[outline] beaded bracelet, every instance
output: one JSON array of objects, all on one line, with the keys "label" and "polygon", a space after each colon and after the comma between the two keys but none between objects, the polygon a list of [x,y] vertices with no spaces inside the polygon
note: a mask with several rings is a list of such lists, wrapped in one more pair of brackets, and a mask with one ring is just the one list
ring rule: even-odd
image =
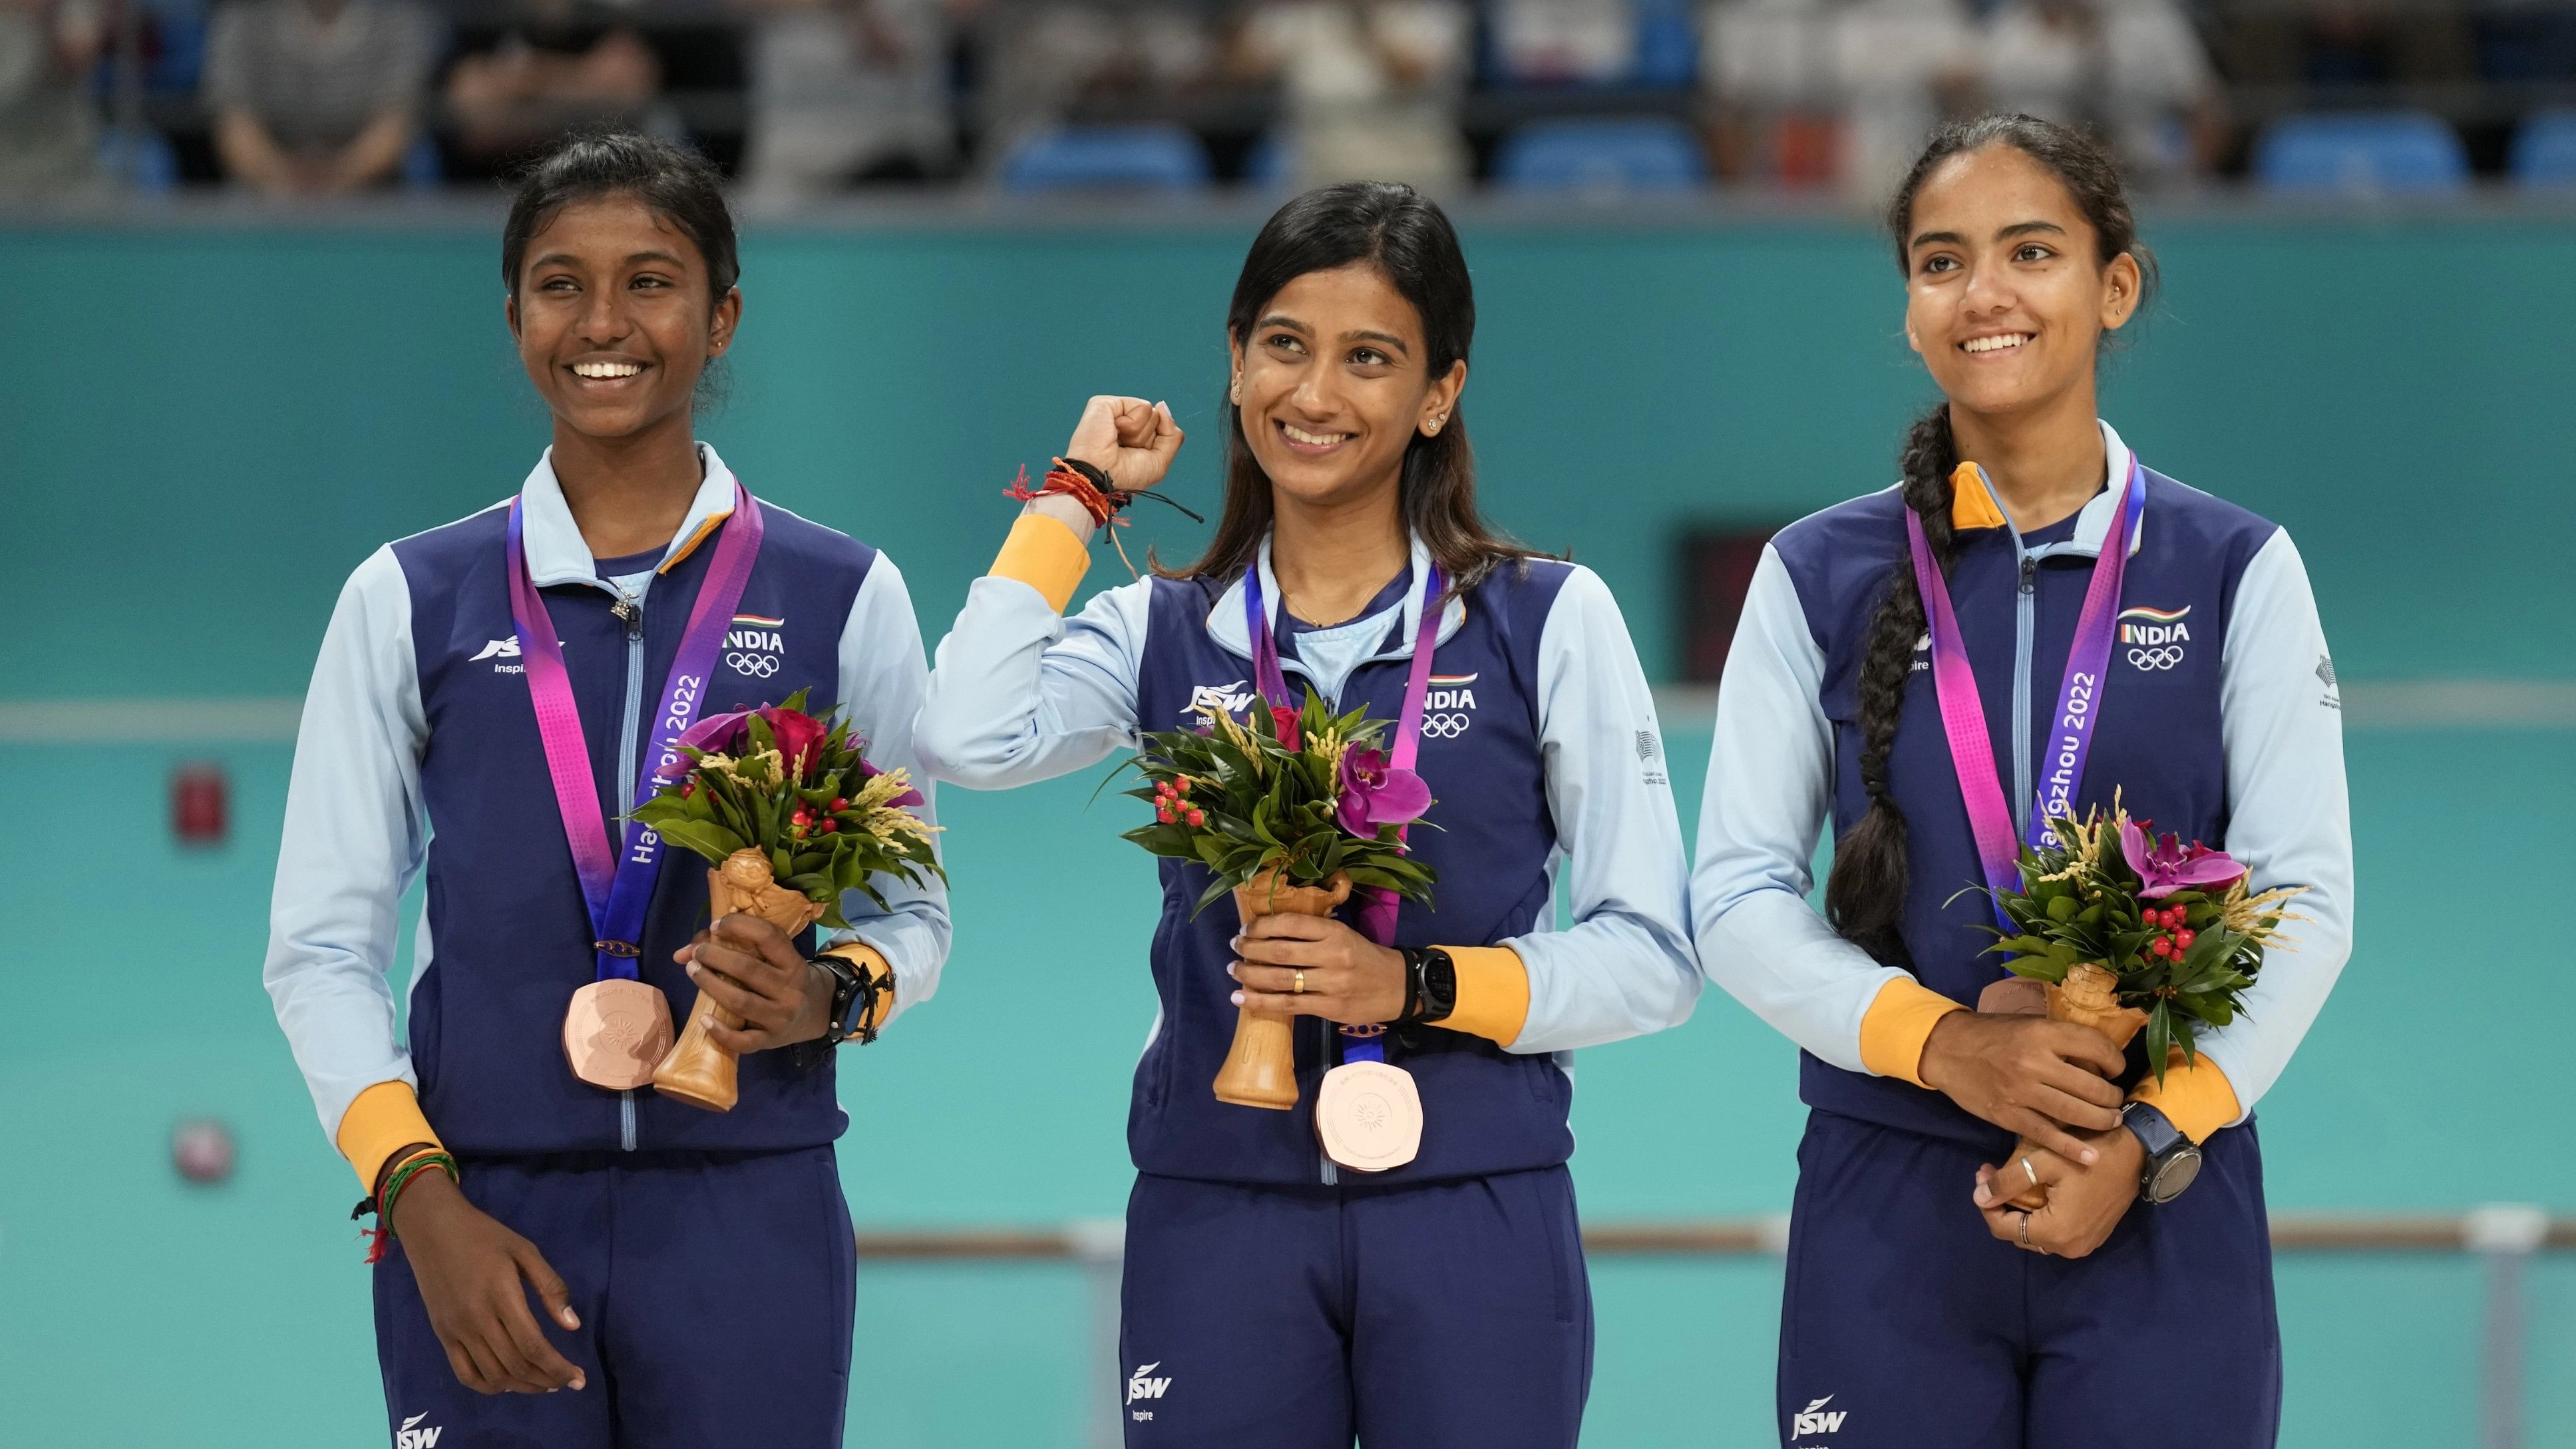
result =
[{"label": "beaded bracelet", "polygon": [[452,1155],[443,1150],[433,1149],[417,1152],[402,1160],[387,1176],[380,1192],[364,1200],[353,1210],[352,1219],[359,1218],[372,1211],[376,1214],[378,1227],[361,1231],[371,1244],[364,1262],[374,1264],[383,1258],[387,1241],[395,1235],[392,1225],[393,1210],[400,1194],[415,1176],[432,1167],[444,1171],[452,1181],[462,1182],[458,1167]]}]

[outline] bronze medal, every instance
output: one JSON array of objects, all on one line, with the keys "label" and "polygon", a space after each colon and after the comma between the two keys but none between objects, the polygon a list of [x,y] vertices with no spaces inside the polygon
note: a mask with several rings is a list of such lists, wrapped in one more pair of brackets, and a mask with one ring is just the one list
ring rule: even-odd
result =
[{"label": "bronze medal", "polygon": [[1324,1075],[1318,1094],[1315,1112],[1316,1130],[1327,1154],[1338,1165],[1362,1172],[1383,1172],[1411,1162],[1419,1152],[1424,1112],[1411,1074],[1382,1061],[1361,1061],[1342,1064]]},{"label": "bronze medal", "polygon": [[660,990],[634,979],[608,978],[585,985],[574,994],[565,1016],[563,1042],[574,1075],[589,1084],[614,1090],[627,1090],[650,1084],[655,1068],[672,1044],[674,1033],[668,1002]]}]

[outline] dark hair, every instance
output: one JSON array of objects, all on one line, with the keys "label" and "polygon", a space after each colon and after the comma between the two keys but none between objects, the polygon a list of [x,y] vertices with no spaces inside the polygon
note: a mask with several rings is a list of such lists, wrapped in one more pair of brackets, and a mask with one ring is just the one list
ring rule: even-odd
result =
[{"label": "dark hair", "polygon": [[[1859,775],[1870,804],[1862,818],[1838,839],[1825,895],[1827,914],[1841,934],[1887,965],[1911,964],[1900,930],[1909,886],[1909,826],[1889,791],[1888,764],[1917,643],[1926,629],[1925,607],[1908,558],[1899,556],[1866,632],[1858,680]],[[2097,264],[2106,266],[2125,252],[2135,259],[2141,272],[2140,310],[2153,294],[2158,276],[2155,258],[2137,238],[2135,220],[2115,162],[2097,142],[2066,127],[2025,115],[1992,115],[1948,126],[1935,135],[1904,178],[1886,215],[1901,271],[1909,267],[1908,242],[1916,196],[1932,172],[1953,157],[2004,144],[2030,155],[2060,181],[2095,231]],[[1901,499],[1921,520],[1936,564],[1946,578],[1956,559],[1951,475],[1959,464],[1948,402],[1937,402],[1912,422],[1900,453]]]},{"label": "dark hair", "polygon": [[[1371,265],[1416,309],[1423,327],[1428,375],[1437,379],[1469,354],[1475,320],[1471,280],[1454,230],[1440,207],[1405,184],[1352,181],[1310,191],[1281,206],[1255,238],[1232,294],[1225,327],[1238,348],[1246,346],[1264,308],[1297,277],[1360,263]],[[1540,556],[1489,526],[1476,507],[1472,453],[1461,407],[1434,436],[1413,436],[1403,457],[1399,492],[1401,514],[1458,593],[1471,588],[1500,561]],[[1164,576],[1230,579],[1251,566],[1274,514],[1271,488],[1243,433],[1238,409],[1227,405],[1226,478],[1222,512],[1206,552],[1194,563]]]},{"label": "dark hair", "polygon": [[515,297],[527,245],[567,205],[615,195],[631,195],[689,237],[703,256],[709,277],[711,306],[722,300],[739,279],[736,233],[717,169],[697,153],[628,128],[601,128],[575,131],[530,163],[518,177],[502,240],[502,268],[509,293]]}]

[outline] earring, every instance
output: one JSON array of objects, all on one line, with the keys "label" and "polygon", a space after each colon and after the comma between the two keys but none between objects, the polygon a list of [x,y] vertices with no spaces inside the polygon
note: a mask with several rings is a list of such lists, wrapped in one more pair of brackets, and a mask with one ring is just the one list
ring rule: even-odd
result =
[{"label": "earring", "polygon": [[1424,430],[1426,436],[1436,436],[1445,425],[1449,415],[1444,413],[1430,420]]},{"label": "earring", "polygon": [[1229,402],[1239,404],[1240,400],[1240,380],[1239,376],[1232,380],[1229,387]]}]

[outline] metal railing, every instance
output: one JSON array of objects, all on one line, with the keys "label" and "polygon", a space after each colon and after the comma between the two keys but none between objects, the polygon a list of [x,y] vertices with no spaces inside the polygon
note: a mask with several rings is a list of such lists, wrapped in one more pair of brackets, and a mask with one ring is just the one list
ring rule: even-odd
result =
[{"label": "metal railing", "polygon": [[[2536,1206],[2499,1204],[2456,1214],[2277,1213],[2270,1218],[2273,1249],[2283,1254],[2468,1253],[2485,1262],[2486,1292],[2482,1330],[2481,1449],[2526,1449],[2524,1277],[2534,1254],[2576,1249],[2576,1218],[2552,1218]],[[856,1236],[860,1264],[961,1262],[1071,1262],[1083,1268],[1090,1292],[1089,1384],[1116,1384],[1122,1373],[1117,1351],[1123,1226],[1118,1219],[1091,1219],[1051,1227],[862,1231]],[[1732,1258],[1778,1256],[1786,1250],[1788,1218],[1776,1216],[1663,1221],[1599,1221],[1584,1229],[1585,1254],[1592,1258]],[[1105,1412],[1088,1414],[1088,1443],[1101,1449],[1122,1444],[1121,1407],[1110,1394]]]}]

